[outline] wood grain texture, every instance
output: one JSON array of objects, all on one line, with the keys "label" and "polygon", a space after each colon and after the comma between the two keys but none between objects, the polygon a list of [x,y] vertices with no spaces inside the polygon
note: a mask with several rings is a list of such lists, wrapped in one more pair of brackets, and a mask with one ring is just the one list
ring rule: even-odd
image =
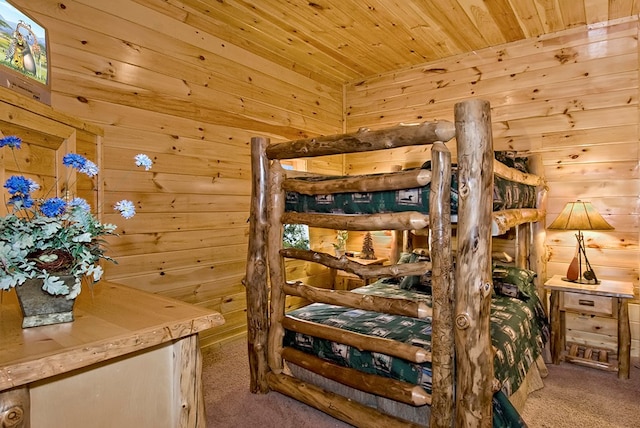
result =
[{"label": "wood grain texture", "polygon": [[302,320],[289,317],[283,318],[283,326],[288,330],[303,334],[326,339],[354,347],[362,351],[364,350],[399,357],[417,363],[432,362],[431,353],[423,348],[392,340],[378,337],[374,337],[354,332],[343,330],[337,327],[326,326]]},{"label": "wood grain texture", "polygon": [[430,227],[431,248],[439,250],[431,252],[432,270],[433,327],[432,334],[433,363],[432,368],[432,407],[430,415],[430,427],[450,427],[454,419],[454,410],[450,403],[455,403],[455,347],[454,324],[454,293],[451,233],[451,153],[443,143],[435,143],[432,148],[432,156],[433,170],[440,172],[432,179],[429,200],[431,222]]},{"label": "wood grain texture", "polygon": [[630,356],[631,338],[629,318],[628,300],[619,298],[617,306],[618,308],[618,324],[617,336],[619,353],[618,379],[629,379],[630,363]]},{"label": "wood grain texture", "polygon": [[381,130],[371,130],[367,128],[361,128],[357,132],[336,136],[321,136],[307,139],[292,141],[270,145],[267,150],[267,156],[271,159],[286,159],[300,157],[311,157],[364,152],[416,145],[422,145],[440,141],[448,141],[454,137],[455,133],[453,123],[446,121],[430,121],[419,124],[399,125]]},{"label": "wood grain texture", "polygon": [[[4,293],[1,307],[3,333],[0,337],[0,386],[2,390],[80,368],[170,341],[195,334],[203,330],[224,324],[224,319],[218,313],[116,284],[102,281],[92,289],[81,293],[75,306],[76,320],[62,328],[46,328],[30,331],[21,328],[21,312],[13,294]],[[36,340],[40,346],[29,346],[31,340]]]},{"label": "wood grain texture", "polygon": [[337,258],[325,253],[289,248],[280,251],[282,256],[320,263],[328,267],[352,273],[364,278],[391,277],[400,277],[410,275],[420,275],[432,269],[432,262],[422,262],[399,264],[394,264],[383,266],[377,265],[364,265],[360,262],[363,260],[354,261],[344,257]]},{"label": "wood grain texture", "polygon": [[[637,285],[638,229],[635,219],[637,211],[635,202],[640,186],[635,166],[638,161],[638,80],[637,19],[600,24],[597,33],[578,26],[552,35],[542,35],[537,42],[524,40],[508,44],[499,49],[486,49],[456,56],[454,60],[438,60],[414,68],[369,77],[347,88],[347,132],[366,125],[372,128],[390,125],[399,121],[410,122],[424,117],[451,120],[450,109],[454,100],[469,96],[480,96],[491,101],[492,109],[494,145],[495,150],[511,150],[538,157],[537,172],[546,178],[545,224],[552,221],[567,202],[578,199],[591,201],[615,228],[611,233],[587,233],[587,246],[594,269],[609,279],[628,280]],[[575,239],[572,232],[551,232],[541,241],[540,227],[534,235],[539,255],[548,254],[547,270],[539,282],[555,274],[565,274],[574,253]],[[381,171],[389,161],[405,166],[410,162],[418,163],[430,159],[428,154],[396,152],[392,157],[370,157],[360,164],[355,155],[346,155],[344,163],[358,174],[368,168]],[[586,12],[598,14],[597,2],[589,2]],[[572,8],[577,2],[560,2],[562,8]],[[458,155],[454,147],[450,147],[455,162]],[[519,1],[516,7],[525,8]]]},{"label": "wood grain texture", "polygon": [[14,428],[30,428],[30,392],[28,386],[22,386],[0,392],[0,426]]},{"label": "wood grain texture", "polygon": [[390,229],[391,230],[424,229],[428,224],[428,216],[417,212],[387,213],[375,214],[356,216],[336,216],[328,214],[302,213],[287,212],[283,216],[283,223],[302,224],[330,229],[343,230],[354,230],[361,231]]},{"label": "wood grain texture", "polygon": [[181,1],[168,5],[158,0],[135,0],[140,4],[213,35],[288,69],[294,69],[321,82],[352,81],[382,73],[415,66],[475,50],[538,37],[546,34],[604,21],[628,17],[638,13],[638,5],[631,0],[622,0],[611,3],[590,0],[572,1],[567,0],[536,2],[529,0],[510,2],[505,0],[486,2],[475,0],[435,1],[428,4],[415,0],[402,2],[377,0],[364,4],[352,1],[326,1],[322,3],[267,1],[259,5],[240,0],[233,0],[206,5],[196,0]]},{"label": "wood grain texture", "polygon": [[308,286],[297,281],[296,283],[288,283],[282,286],[287,294],[295,295],[306,298],[309,302],[319,302],[356,308],[373,311],[419,318],[423,318],[431,316],[432,312],[426,303],[410,300],[389,298],[373,295],[369,296],[343,291],[326,290]]},{"label": "wood grain texture", "polygon": [[[304,75],[307,64],[284,66],[249,51],[246,46],[195,28],[200,25],[217,26],[219,19],[206,13],[201,2],[170,2],[119,0],[107,4],[78,0],[57,4],[39,0],[14,2],[49,30],[53,110],[87,125],[86,130],[105,129],[100,152],[88,152],[95,161],[100,156],[99,168],[104,182],[104,192],[98,191],[102,219],[116,225],[123,240],[110,239],[118,265],[106,266],[106,277],[146,290],[174,296],[182,300],[197,300],[199,305],[219,310],[223,299],[229,298],[228,286],[240,287],[245,268],[250,196],[249,139],[258,133],[279,141],[339,132],[342,127],[342,84],[315,72]],[[111,211],[114,203],[123,199],[133,200],[139,215],[127,222]],[[223,326],[233,338],[247,323],[228,305],[232,321]],[[150,172],[136,170],[132,156],[144,152],[155,161]],[[44,168],[48,165],[38,153],[26,153],[34,167]],[[5,132],[21,131],[20,124],[37,122],[32,118],[16,116],[14,127]],[[86,153],[86,137],[77,132],[76,145]],[[91,183],[78,182],[87,197],[91,192]],[[43,174],[45,183],[52,182],[49,175]]]},{"label": "wood grain texture", "polygon": [[206,427],[206,422],[202,378],[202,356],[197,334],[183,338],[177,342],[177,347],[174,357],[174,388],[176,388],[175,394],[181,404],[179,408],[178,422],[177,426],[181,428],[202,427]]},{"label": "wood grain texture", "polygon": [[420,386],[381,376],[366,373],[332,363],[307,353],[288,347],[283,350],[283,355],[286,360],[315,373],[350,387],[407,404],[415,406],[423,406],[431,403],[431,396]]},{"label": "wood grain texture", "polygon": [[490,104],[480,99],[457,104],[455,109],[459,180],[459,203],[457,233],[458,247],[455,272],[455,327],[454,332],[456,352],[456,401],[455,426],[479,426],[490,427],[492,423],[492,413],[493,354],[490,335],[490,308],[492,288],[491,265],[491,225],[493,173],[493,155]]},{"label": "wood grain texture", "polygon": [[272,390],[280,392],[309,405],[315,407],[336,418],[344,421],[354,426],[364,428],[379,425],[391,428],[419,428],[419,424],[415,424],[389,416],[372,408],[310,384],[306,383],[284,374],[268,373],[269,385]]},{"label": "wood grain texture", "polygon": [[267,359],[268,339],[267,334],[269,322],[269,298],[267,289],[263,285],[267,283],[269,256],[268,250],[269,226],[267,215],[268,195],[269,160],[264,155],[264,151],[269,143],[269,139],[261,138],[253,138],[251,142],[252,146],[252,189],[251,208],[252,218],[250,222],[250,231],[252,238],[249,242],[247,254],[247,268],[245,281],[247,301],[247,334],[250,375],[250,391],[264,393],[268,391],[266,376],[268,369]]},{"label": "wood grain texture", "polygon": [[[285,176],[285,171],[278,161],[272,161],[268,176],[264,177],[267,181],[267,198],[266,217],[268,226],[266,243],[269,278],[269,284],[266,280],[255,286],[262,288],[263,292],[269,295],[269,313],[267,357],[270,371],[280,374],[283,369],[282,351],[283,345],[284,331],[282,320],[285,315],[286,299],[287,292],[284,287],[286,276],[285,262],[279,251],[282,247],[283,237],[283,218],[286,196],[282,186]],[[260,155],[268,159],[267,153],[268,145]],[[271,289],[266,288],[268,283]]]},{"label": "wood grain texture", "polygon": [[[330,1],[320,5],[298,0],[256,4],[241,0],[220,2],[144,0],[91,1],[69,0],[63,4],[41,0],[13,1],[50,30],[54,110],[106,130],[102,146],[106,161],[100,165],[105,182],[102,210],[111,215],[111,204],[129,195],[150,218],[128,223],[115,216],[105,218],[118,225],[123,236],[138,234],[142,246],[127,245],[124,256],[154,251],[155,230],[143,228],[147,224],[160,228],[160,238],[171,236],[174,247],[161,256],[140,257],[110,268],[106,276],[151,290],[159,276],[201,271],[201,266],[219,265],[219,253],[183,256],[202,245],[197,232],[210,236],[239,224],[249,202],[248,145],[251,135],[266,135],[276,142],[433,119],[451,120],[453,104],[463,98],[479,96],[492,101],[496,148],[543,153],[545,169],[552,174],[550,202],[571,198],[591,198],[617,230],[594,241],[607,260],[626,265],[614,268],[598,263],[597,270],[638,283],[636,263],[628,256],[616,257],[622,248],[637,255],[639,238],[633,202],[639,191],[634,168],[638,152],[637,99],[638,77],[637,26],[638,2],[591,0],[484,2],[476,0],[441,1],[430,9],[417,1]],[[349,173],[387,171],[390,165],[417,166],[429,158],[429,153],[399,150],[383,159],[364,158],[360,161],[314,158],[310,167]],[[126,169],[116,153],[138,149],[160,160],[152,175]],[[233,201],[219,202],[232,194],[239,213],[214,227],[202,216],[190,217],[189,204],[204,209],[215,204],[216,215]],[[552,274],[565,271],[571,250],[565,238],[549,244],[553,254]],[[189,284],[176,284],[175,295],[189,296]],[[246,226],[234,228],[235,243],[249,231]],[[214,272],[206,278],[210,288],[213,279],[228,280]],[[234,278],[240,278],[246,267],[236,264]],[[165,233],[175,213],[179,226]],[[441,26],[454,16],[458,18],[454,27]],[[236,263],[245,258],[233,248]],[[241,329],[242,325],[231,323],[222,328]],[[560,211],[548,210],[551,218]],[[180,263],[163,263],[174,258]]]},{"label": "wood grain texture", "polygon": [[403,171],[397,172],[392,175],[383,175],[361,176],[338,178],[317,182],[307,180],[295,179],[286,180],[282,185],[285,190],[309,195],[360,192],[370,192],[392,190],[421,187],[429,183],[431,179],[431,172],[427,170],[415,170],[411,171]]}]

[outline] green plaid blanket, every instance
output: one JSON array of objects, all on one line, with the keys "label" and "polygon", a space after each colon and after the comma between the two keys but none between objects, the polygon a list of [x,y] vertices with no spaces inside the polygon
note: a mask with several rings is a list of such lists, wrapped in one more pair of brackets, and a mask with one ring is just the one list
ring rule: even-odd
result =
[{"label": "green plaid blanket", "polygon": [[[495,377],[502,383],[502,390],[508,396],[519,387],[529,368],[540,354],[549,334],[547,321],[541,300],[535,295],[525,301],[511,297],[496,295],[492,298],[491,313],[491,327],[492,343],[497,350],[494,362]],[[368,335],[387,338],[431,349],[431,318],[421,319],[391,315],[319,303],[315,303],[290,312],[286,316],[323,324]],[[431,393],[431,363],[419,364],[373,352],[363,351],[341,344],[286,330],[284,344],[343,366],[419,385]],[[431,304],[431,295],[400,289],[386,281],[380,281],[353,291],[360,293],[402,298],[412,296]]]}]

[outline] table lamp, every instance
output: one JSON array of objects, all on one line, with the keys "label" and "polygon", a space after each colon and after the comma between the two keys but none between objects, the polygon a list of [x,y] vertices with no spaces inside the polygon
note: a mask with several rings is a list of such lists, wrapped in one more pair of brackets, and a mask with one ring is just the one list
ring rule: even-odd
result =
[{"label": "table lamp", "polygon": [[[598,212],[590,202],[584,202],[579,201],[567,203],[563,210],[547,229],[556,230],[577,230],[576,238],[578,242],[577,251],[577,256],[572,261],[563,280],[583,284],[599,284],[599,281],[587,258],[584,243],[583,230],[610,230],[614,229]],[[585,269],[583,273],[583,258]]]}]

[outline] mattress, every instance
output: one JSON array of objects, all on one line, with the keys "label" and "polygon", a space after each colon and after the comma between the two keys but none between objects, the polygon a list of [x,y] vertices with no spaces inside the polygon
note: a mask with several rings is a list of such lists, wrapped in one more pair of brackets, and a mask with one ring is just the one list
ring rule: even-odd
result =
[{"label": "mattress", "polygon": [[[541,353],[550,333],[541,300],[535,294],[525,299],[496,294],[492,297],[491,310],[491,329],[492,343],[496,350],[494,365],[495,376],[501,383],[501,390],[508,396],[519,387],[530,368]],[[419,319],[392,315],[320,303],[315,303],[288,313],[288,317],[314,322],[364,334],[396,340],[431,350],[431,318]],[[359,350],[346,345],[286,330],[284,344],[343,366],[421,386],[430,393],[432,371],[430,363],[419,364],[373,352]],[[383,280],[352,291],[360,293],[400,298],[414,296],[430,304],[431,296],[427,293],[401,289],[389,280]]]},{"label": "mattress", "polygon": [[[388,191],[308,195],[290,191],[286,193],[285,211],[305,213],[354,214],[368,214],[414,211],[429,215],[429,205],[430,183],[421,187]],[[499,211],[511,209],[535,208],[536,200],[536,190],[534,186],[509,181],[498,176],[494,178],[493,201],[493,211]],[[457,214],[458,208],[458,175],[455,165],[452,169],[451,186],[451,215]],[[344,177],[306,177],[299,179],[310,181],[322,181],[333,180]],[[527,172],[523,162],[504,162],[509,166],[516,167],[523,172]],[[421,169],[430,169],[432,164],[428,160]],[[506,157],[496,155],[498,159],[504,161]]]}]

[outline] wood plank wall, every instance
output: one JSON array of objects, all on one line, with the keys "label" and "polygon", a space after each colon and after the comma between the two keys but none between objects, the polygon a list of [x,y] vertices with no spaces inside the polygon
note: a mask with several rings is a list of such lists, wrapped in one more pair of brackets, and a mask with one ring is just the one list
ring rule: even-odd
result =
[{"label": "wood plank wall", "polygon": [[[316,81],[272,63],[231,44],[189,27],[190,11],[163,1],[143,0],[69,0],[54,2],[47,0],[13,0],[15,4],[49,29],[53,88],[52,105],[56,109],[102,126],[105,131],[103,160],[100,165],[105,176],[104,220],[118,224],[121,236],[110,241],[110,253],[119,264],[105,266],[107,279],[221,311],[228,323],[202,336],[202,345],[240,337],[246,331],[245,296],[241,281],[245,273],[250,185],[248,143],[252,135],[266,135],[277,141],[342,131],[342,87]],[[127,221],[111,211],[113,203],[126,197],[136,202],[138,215]],[[156,161],[151,171],[135,170],[133,155],[144,152]]]},{"label": "wood plank wall", "polygon": [[[54,108],[105,128],[102,170],[105,176],[105,219],[119,225],[122,236],[111,241],[111,253],[120,264],[106,266],[109,279],[222,311],[228,324],[204,337],[203,344],[237,338],[245,332],[244,290],[240,282],[245,269],[249,191],[249,137],[258,134],[280,140],[438,118],[450,120],[454,102],[474,95],[491,100],[497,148],[542,154],[551,191],[548,221],[552,220],[568,200],[589,198],[617,230],[608,233],[587,233],[590,260],[601,277],[638,281],[638,68],[638,21],[629,19],[510,44],[346,84],[346,106],[341,85],[315,80],[277,65],[191,27],[189,9],[158,0],[69,0],[61,3],[44,0],[12,0],[50,30]],[[362,156],[359,161],[317,160],[307,169],[348,172],[389,170],[395,165],[416,166],[429,154],[398,151],[383,159]],[[550,232],[549,274],[563,273],[575,249],[572,233]],[[112,213],[110,205],[126,196],[138,204],[138,216],[126,221]],[[156,161],[152,172],[134,170],[131,157],[143,151]],[[640,316],[635,305],[631,311],[635,350],[640,332]],[[315,243],[325,247],[333,241],[333,233],[321,232]],[[292,266],[292,272],[314,275],[306,267]]]},{"label": "wood plank wall", "polygon": [[[633,18],[563,32],[537,39],[474,52],[449,59],[352,82],[346,88],[346,129],[351,132],[361,127],[375,128],[401,123],[437,119],[452,119],[453,103],[465,98],[478,97],[491,101],[495,149],[541,154],[549,187],[548,224],[554,219],[566,203],[578,199],[591,201],[616,230],[605,232],[584,232],[589,259],[599,277],[633,282],[636,289],[636,304],[630,306],[634,354],[639,355],[640,317],[638,307],[639,230],[638,215],[640,210],[639,149],[638,73],[640,56],[638,50],[638,20]],[[349,173],[390,170],[391,165],[416,166],[429,157],[428,153],[399,150],[383,158],[376,156],[347,157],[345,167]],[[549,248],[548,275],[564,274],[575,252],[576,242],[572,232],[549,231],[547,241]]]}]

